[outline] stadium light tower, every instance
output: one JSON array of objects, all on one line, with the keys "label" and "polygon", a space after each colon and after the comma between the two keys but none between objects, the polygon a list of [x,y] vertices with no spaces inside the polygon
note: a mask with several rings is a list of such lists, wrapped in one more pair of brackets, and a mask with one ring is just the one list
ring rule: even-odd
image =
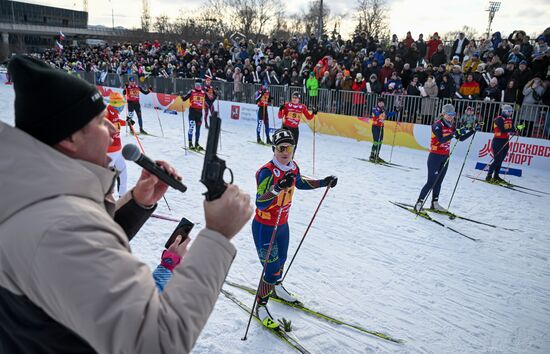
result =
[{"label": "stadium light tower", "polygon": [[489,7],[487,11],[489,12],[489,16],[487,32],[487,38],[491,38],[491,28],[492,22],[496,13],[497,11],[498,13],[501,3],[502,2],[498,2],[490,1],[489,3]]}]

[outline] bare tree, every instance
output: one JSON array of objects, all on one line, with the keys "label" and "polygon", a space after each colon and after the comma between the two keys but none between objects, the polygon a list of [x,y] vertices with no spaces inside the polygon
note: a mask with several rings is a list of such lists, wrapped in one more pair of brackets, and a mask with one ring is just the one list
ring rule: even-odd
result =
[{"label": "bare tree", "polygon": [[217,9],[219,13],[223,13],[226,18],[230,18],[236,29],[247,37],[253,37],[258,38],[258,36],[265,35],[272,26],[276,24],[277,12],[285,8],[281,0],[222,0]]},{"label": "bare tree", "polygon": [[472,39],[476,39],[480,37],[480,35],[478,31],[472,27],[465,25],[460,29],[447,32],[441,37],[444,42],[453,41],[458,38],[459,33],[463,33],[465,34],[465,38]]},{"label": "bare tree", "polygon": [[364,32],[369,36],[380,39],[384,39],[389,37],[388,12],[386,0],[356,0],[357,4],[355,8],[356,12],[356,19],[359,23],[356,29],[357,32]]},{"label": "bare tree", "polygon": [[145,32],[149,32],[151,27],[151,20],[149,8],[149,4],[148,0],[143,0],[142,3],[142,8],[141,25],[141,29]]},{"label": "bare tree", "polygon": [[163,34],[172,32],[171,31],[171,24],[170,24],[168,16],[166,14],[162,14],[162,15],[156,17],[154,22],[153,25],[153,29],[157,32]]},{"label": "bare tree", "polygon": [[[302,10],[301,14],[303,23],[304,29],[307,34],[316,33],[319,23],[319,19],[321,12],[321,0],[315,0],[310,2],[307,12]],[[331,12],[329,7],[323,4],[323,9],[322,13],[323,19],[323,27],[321,30],[321,34],[325,34],[327,31],[327,25],[331,20]]]}]

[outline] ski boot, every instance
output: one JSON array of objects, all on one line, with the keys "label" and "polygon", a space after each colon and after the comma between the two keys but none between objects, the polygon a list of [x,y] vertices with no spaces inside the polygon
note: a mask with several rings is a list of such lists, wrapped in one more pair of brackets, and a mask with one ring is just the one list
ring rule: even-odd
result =
[{"label": "ski boot", "polygon": [[369,158],[369,162],[376,163],[376,157],[374,153],[371,153],[370,157]]},{"label": "ski boot", "polygon": [[195,149],[193,150],[198,151],[204,151],[204,148],[202,146],[201,147],[197,141],[195,144]]},{"label": "ski boot", "polygon": [[418,199],[420,200],[417,200],[416,204],[415,204],[413,209],[417,212],[420,212],[423,204],[423,200],[422,199]]},{"label": "ski boot", "polygon": [[259,319],[264,326],[270,329],[277,329],[279,328],[279,324],[274,320],[269,311],[267,307],[267,302],[258,302],[255,309],[255,314]]},{"label": "ski boot", "polygon": [[498,175],[495,175],[493,179],[493,182],[499,184],[508,185],[508,182],[507,182]]},{"label": "ski boot", "polygon": [[149,134],[142,128],[140,128],[140,134],[147,135]]},{"label": "ski boot", "polygon": [[264,144],[260,137],[257,137],[257,143],[260,144],[264,145]]},{"label": "ski boot", "polygon": [[378,156],[376,158],[376,162],[379,163],[387,163],[387,162]]},{"label": "ski boot", "polygon": [[438,203],[438,200],[433,200],[431,205],[431,209],[435,211],[443,213],[447,213],[448,211]]},{"label": "ski boot", "polygon": [[493,182],[492,173],[490,173],[486,176],[485,181],[491,183]]},{"label": "ski boot", "polygon": [[299,303],[299,301],[285,289],[282,283],[283,282],[279,282],[275,284],[273,297],[274,297],[289,303]]},{"label": "ski boot", "polygon": [[192,142],[190,140],[189,142],[189,150],[194,150],[194,147]]}]

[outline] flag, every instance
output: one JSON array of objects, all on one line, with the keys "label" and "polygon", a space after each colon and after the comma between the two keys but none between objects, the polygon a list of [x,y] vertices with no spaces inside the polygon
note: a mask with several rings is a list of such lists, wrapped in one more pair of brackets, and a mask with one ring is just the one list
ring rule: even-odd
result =
[{"label": "flag", "polygon": [[56,45],[56,50],[57,52],[61,52],[63,49],[63,45],[57,41],[56,40],[55,47]]}]

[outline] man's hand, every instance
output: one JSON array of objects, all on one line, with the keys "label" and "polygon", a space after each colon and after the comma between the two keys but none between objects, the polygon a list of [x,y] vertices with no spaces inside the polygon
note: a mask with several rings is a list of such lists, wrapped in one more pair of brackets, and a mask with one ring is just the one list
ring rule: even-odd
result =
[{"label": "man's hand", "polygon": [[240,190],[236,185],[230,184],[220,198],[212,201],[204,201],[205,218],[206,222],[206,228],[220,233],[230,240],[237,234],[248,221],[252,215],[253,211],[250,202],[250,196],[246,193]]},{"label": "man's hand", "polygon": [[184,257],[188,250],[188,246],[191,240],[188,236],[185,241],[182,242],[182,236],[178,235],[172,244],[171,244],[167,250],[169,251],[177,254],[182,258]]},{"label": "man's hand", "polygon": [[[133,191],[133,198],[138,204],[149,207],[157,203],[164,195],[168,188],[168,185],[161,181],[155,176],[148,172],[147,170],[143,169],[140,177]],[[168,174],[181,181],[182,177],[176,172],[176,170],[164,161],[156,161],[156,163],[164,169]]]}]

